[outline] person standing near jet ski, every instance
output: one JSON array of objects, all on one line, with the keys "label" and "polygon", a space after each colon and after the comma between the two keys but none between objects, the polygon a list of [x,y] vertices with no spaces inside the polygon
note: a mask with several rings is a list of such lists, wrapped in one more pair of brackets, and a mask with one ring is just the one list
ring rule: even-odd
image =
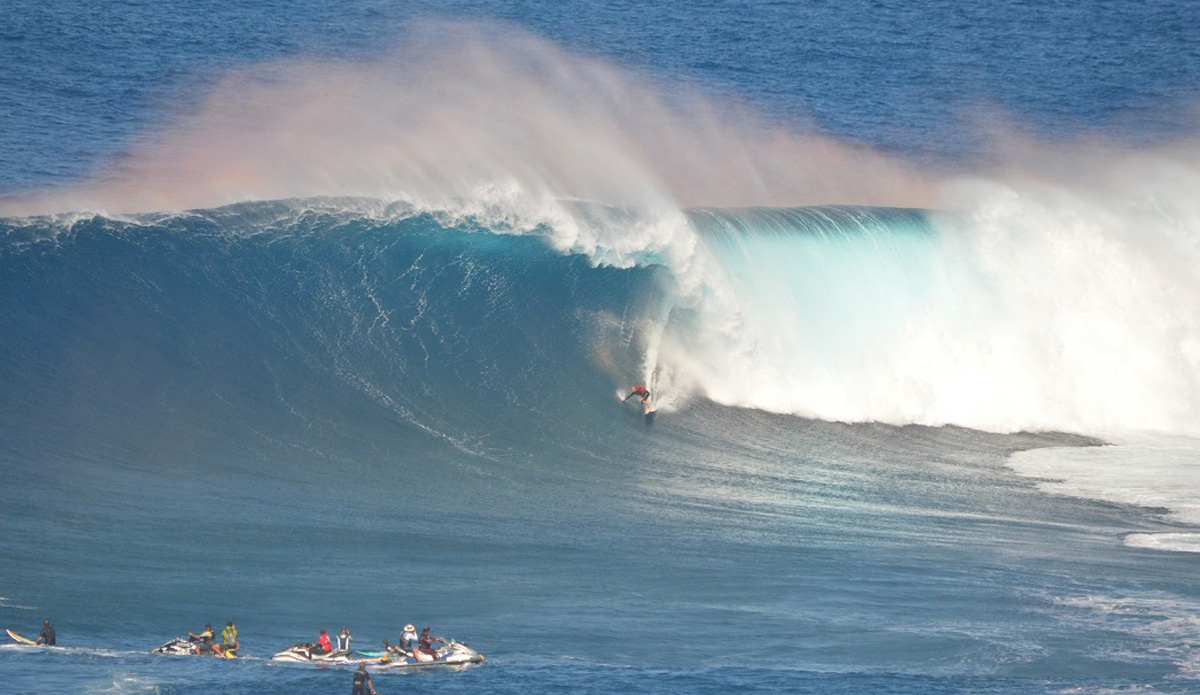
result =
[{"label": "person standing near jet ski", "polygon": [[353,686],[352,695],[378,695],[374,689],[369,674],[366,670],[366,662],[362,661],[353,675]]}]

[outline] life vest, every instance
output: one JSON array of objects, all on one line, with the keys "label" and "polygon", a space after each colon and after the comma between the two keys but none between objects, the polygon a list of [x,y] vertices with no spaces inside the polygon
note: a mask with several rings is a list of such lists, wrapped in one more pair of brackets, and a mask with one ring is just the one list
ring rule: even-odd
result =
[{"label": "life vest", "polygon": [[400,645],[402,649],[410,651],[419,645],[419,639],[417,634],[414,630],[413,632],[403,632],[400,639]]}]

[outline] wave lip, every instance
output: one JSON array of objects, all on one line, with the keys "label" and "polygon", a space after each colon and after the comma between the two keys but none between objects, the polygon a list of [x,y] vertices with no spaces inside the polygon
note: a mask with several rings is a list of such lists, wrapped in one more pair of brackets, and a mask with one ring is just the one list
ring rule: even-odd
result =
[{"label": "wave lip", "polygon": [[816,205],[793,207],[770,207],[758,206],[738,208],[693,207],[685,210],[689,219],[701,234],[730,236],[811,234],[844,236],[856,234],[883,235],[906,233],[934,234],[930,222],[931,212],[925,209],[894,207],[838,205]]}]

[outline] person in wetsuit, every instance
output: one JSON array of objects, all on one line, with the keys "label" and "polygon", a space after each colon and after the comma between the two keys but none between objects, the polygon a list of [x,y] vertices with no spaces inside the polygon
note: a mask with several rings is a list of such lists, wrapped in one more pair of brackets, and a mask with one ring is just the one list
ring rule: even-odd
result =
[{"label": "person in wetsuit", "polygon": [[38,638],[35,640],[35,644],[39,645],[44,644],[48,646],[54,646],[56,643],[56,634],[48,619],[44,619],[43,626]]},{"label": "person in wetsuit", "polygon": [[366,670],[366,662],[364,661],[359,664],[358,668],[353,675],[353,686],[352,695],[378,695],[372,685],[369,673]]}]

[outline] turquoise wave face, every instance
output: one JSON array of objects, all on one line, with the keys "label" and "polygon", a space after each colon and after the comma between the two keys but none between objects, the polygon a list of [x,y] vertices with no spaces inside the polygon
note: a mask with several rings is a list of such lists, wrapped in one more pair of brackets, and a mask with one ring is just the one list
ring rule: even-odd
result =
[{"label": "turquoise wave face", "polygon": [[797,208],[697,209],[688,212],[707,247],[711,248],[738,298],[740,317],[750,331],[765,338],[757,342],[763,359],[795,364],[806,360],[843,370],[854,368],[837,362],[862,354],[862,347],[889,341],[945,288],[939,270],[941,241],[927,211],[913,209],[831,206]]},{"label": "turquoise wave face", "polygon": [[[109,434],[126,430],[123,439],[154,444],[170,461],[205,459],[203,452],[270,431],[272,440],[313,448],[340,459],[361,450],[371,431],[393,431],[405,445],[430,455],[448,449],[486,455],[529,437],[552,442],[566,419],[572,431],[592,429],[633,368],[634,351],[598,343],[636,321],[634,307],[652,286],[650,271],[595,268],[581,258],[556,255],[535,238],[494,235],[469,226],[447,226],[423,214],[386,224],[343,214],[266,204],[132,222],[93,218],[62,227],[29,225],[6,230],[4,314],[8,328],[0,381],[5,397],[23,401],[25,407],[6,411],[10,431],[35,442],[46,429]],[[592,354],[604,348],[603,370]]]}]

